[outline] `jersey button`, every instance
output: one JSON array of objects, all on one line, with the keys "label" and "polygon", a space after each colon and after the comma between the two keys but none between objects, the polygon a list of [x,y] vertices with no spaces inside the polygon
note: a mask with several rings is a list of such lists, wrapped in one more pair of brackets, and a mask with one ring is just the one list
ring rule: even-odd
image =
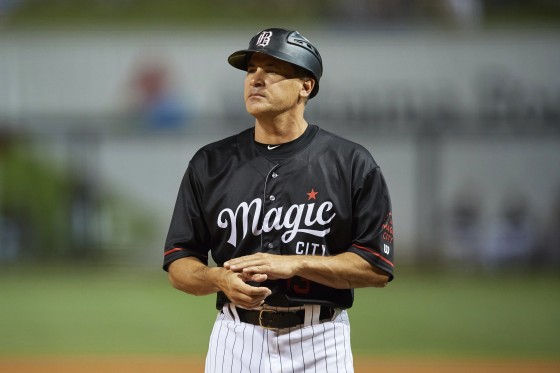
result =
[{"label": "jersey button", "polygon": [[269,197],[270,202],[271,201],[275,201],[275,197],[276,196],[272,195],[270,196]]},{"label": "jersey button", "polygon": [[274,174],[273,172],[271,176],[273,177],[271,178],[277,178],[279,175],[278,174],[274,172]]},{"label": "jersey button", "polygon": [[274,247],[273,243],[268,243],[268,245],[267,245],[269,249],[272,249]]}]

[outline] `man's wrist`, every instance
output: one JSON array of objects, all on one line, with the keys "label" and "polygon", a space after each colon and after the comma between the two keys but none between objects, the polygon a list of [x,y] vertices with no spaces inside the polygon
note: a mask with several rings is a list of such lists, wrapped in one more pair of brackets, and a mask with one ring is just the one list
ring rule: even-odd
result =
[{"label": "man's wrist", "polygon": [[223,291],[224,278],[227,270],[222,267],[206,267],[204,275],[205,280],[212,284],[216,291]]},{"label": "man's wrist", "polygon": [[303,274],[312,267],[313,256],[305,255],[294,255],[295,271],[294,275],[296,276],[300,276]]}]

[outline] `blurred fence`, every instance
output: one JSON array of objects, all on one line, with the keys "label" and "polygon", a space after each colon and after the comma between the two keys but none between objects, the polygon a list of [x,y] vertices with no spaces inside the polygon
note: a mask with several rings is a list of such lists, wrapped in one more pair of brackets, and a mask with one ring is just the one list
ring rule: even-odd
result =
[{"label": "blurred fence", "polygon": [[[392,195],[399,262],[443,262],[490,269],[513,264],[559,265],[560,197],[560,110],[560,50],[556,47],[560,31],[506,31],[445,34],[429,31],[409,33],[300,29],[320,49],[325,65],[320,94],[309,104],[307,120],[363,144],[372,152],[386,176]],[[129,259],[152,264],[158,261],[180,179],[192,154],[203,145],[252,126],[252,119],[245,113],[242,98],[243,73],[231,68],[226,61],[228,54],[244,47],[255,30],[92,32],[14,32],[0,36],[0,117],[2,135],[0,158],[0,261],[28,259],[33,257],[82,256],[103,252],[113,258]]]}]

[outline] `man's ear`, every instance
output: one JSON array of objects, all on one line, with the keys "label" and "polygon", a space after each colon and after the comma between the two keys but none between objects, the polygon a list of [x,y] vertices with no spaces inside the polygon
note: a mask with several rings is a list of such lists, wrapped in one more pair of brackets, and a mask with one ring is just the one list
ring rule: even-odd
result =
[{"label": "man's ear", "polygon": [[309,98],[310,95],[315,85],[315,80],[311,78],[302,78],[303,85],[302,83],[302,88],[300,92],[300,96],[303,98]]}]

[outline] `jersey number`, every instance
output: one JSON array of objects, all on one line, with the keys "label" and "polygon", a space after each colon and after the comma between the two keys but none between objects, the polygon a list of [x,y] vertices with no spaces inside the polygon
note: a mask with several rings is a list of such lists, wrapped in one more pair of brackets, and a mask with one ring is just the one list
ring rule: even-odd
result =
[{"label": "jersey number", "polygon": [[307,294],[309,293],[311,289],[311,285],[309,280],[299,277],[294,277],[288,280],[288,286],[290,290],[297,294]]}]

